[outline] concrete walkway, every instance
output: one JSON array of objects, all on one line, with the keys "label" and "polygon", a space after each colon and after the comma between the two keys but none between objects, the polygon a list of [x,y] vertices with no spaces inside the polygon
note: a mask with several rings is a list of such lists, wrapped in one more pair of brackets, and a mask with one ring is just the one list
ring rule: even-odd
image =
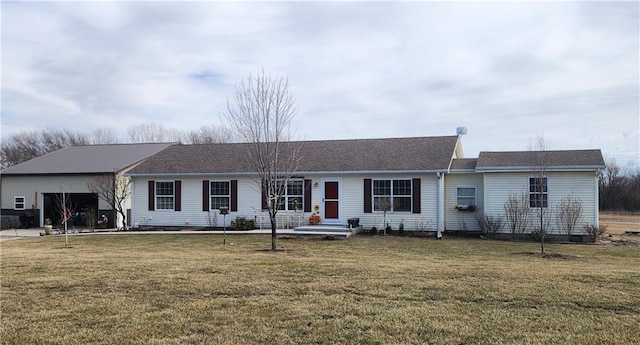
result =
[{"label": "concrete walkway", "polygon": [[[117,231],[114,229],[100,229],[92,232],[80,229],[78,233],[69,233],[69,236],[84,236],[107,235],[163,235],[167,234],[180,235],[222,235],[225,231],[209,230],[178,230],[164,231],[160,230],[154,231]],[[30,229],[6,229],[0,231],[0,241],[4,241],[40,237],[44,230],[43,228],[34,228]],[[328,231],[295,231],[292,229],[276,229],[277,235],[308,236],[326,236],[347,237],[352,235],[351,231],[339,233]],[[235,231],[229,230],[225,233],[231,235],[242,234],[271,234],[271,230],[261,230]],[[63,236],[63,234],[59,234],[55,229],[52,236]]]},{"label": "concrete walkway", "polygon": [[44,232],[43,228],[33,228],[31,229],[4,229],[0,231],[0,241],[4,241],[22,239],[36,237],[40,237],[40,232]]}]

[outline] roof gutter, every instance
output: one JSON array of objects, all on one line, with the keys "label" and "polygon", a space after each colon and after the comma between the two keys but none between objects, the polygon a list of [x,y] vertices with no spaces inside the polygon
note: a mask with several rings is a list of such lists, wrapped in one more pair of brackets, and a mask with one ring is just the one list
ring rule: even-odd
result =
[{"label": "roof gutter", "polygon": [[[356,171],[293,171],[294,174],[325,175],[368,175],[375,174],[379,175],[386,174],[417,174],[444,173],[448,172],[448,169],[438,169],[434,170],[378,170]],[[215,175],[222,176],[236,175],[245,176],[257,175],[257,172],[191,172],[187,173],[177,172],[172,173],[124,173],[123,176],[134,177],[157,176],[200,176],[204,175],[211,176]]]},{"label": "roof gutter", "polygon": [[[504,167],[488,167],[476,168],[476,172],[524,172],[531,171],[532,167],[530,166],[508,166]],[[570,171],[574,172],[585,171],[597,171],[604,168],[604,166],[596,165],[591,166],[553,166],[545,168],[548,171]]]}]

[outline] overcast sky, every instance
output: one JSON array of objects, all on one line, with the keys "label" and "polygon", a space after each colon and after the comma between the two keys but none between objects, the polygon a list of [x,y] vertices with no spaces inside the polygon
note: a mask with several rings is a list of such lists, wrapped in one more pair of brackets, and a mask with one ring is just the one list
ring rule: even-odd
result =
[{"label": "overcast sky", "polygon": [[301,139],[327,139],[454,135],[457,126],[467,126],[469,134],[462,138],[466,157],[476,157],[479,151],[527,150],[531,138],[543,134],[550,149],[598,148],[621,165],[639,164],[640,90],[639,6],[638,2],[530,2],[526,3],[412,2],[399,3],[323,2],[220,3],[212,2],[2,2],[2,135],[49,127],[65,127],[87,132],[106,126],[121,131],[134,124],[156,122],[175,129],[195,129],[203,125],[218,124],[238,81],[263,68],[268,73],[287,76],[299,110],[294,125]]}]

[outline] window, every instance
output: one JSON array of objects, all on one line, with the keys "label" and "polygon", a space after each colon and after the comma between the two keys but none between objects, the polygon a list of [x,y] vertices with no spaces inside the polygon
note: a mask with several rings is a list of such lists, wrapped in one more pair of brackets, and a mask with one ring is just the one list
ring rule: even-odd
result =
[{"label": "window", "polygon": [[174,181],[165,181],[167,182],[160,181],[155,182],[156,210],[174,210],[175,195],[174,194]]},{"label": "window", "polygon": [[456,205],[463,206],[476,205],[476,187],[457,187],[456,200]]},{"label": "window", "polygon": [[218,209],[222,207],[229,207],[230,203],[230,181],[210,181],[210,205],[211,209]]},{"label": "window", "polygon": [[408,179],[404,180],[373,180],[373,199],[374,211],[408,212],[411,212],[412,208],[412,180]]},{"label": "window", "polygon": [[23,196],[15,196],[14,199],[14,210],[25,210],[25,197]]},{"label": "window", "polygon": [[532,208],[537,208],[541,207],[546,208],[548,207],[548,186],[546,177],[529,177],[529,206]]},{"label": "window", "polygon": [[303,200],[304,194],[304,180],[300,179],[293,180],[289,180],[282,196],[278,199],[277,209],[280,210],[292,211],[297,210],[302,210],[304,206]]}]

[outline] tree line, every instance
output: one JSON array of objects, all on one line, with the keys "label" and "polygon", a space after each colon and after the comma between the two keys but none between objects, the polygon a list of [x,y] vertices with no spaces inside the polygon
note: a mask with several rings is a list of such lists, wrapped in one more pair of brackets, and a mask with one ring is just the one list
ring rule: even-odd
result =
[{"label": "tree line", "polygon": [[230,142],[232,137],[231,132],[223,127],[212,125],[205,125],[197,129],[185,131],[167,128],[161,124],[151,122],[135,125],[128,128],[123,136],[112,129],[99,129],[89,133],[85,133],[64,128],[50,128],[17,132],[2,140],[0,167],[3,169],[69,146],[127,143],[145,143],[176,142],[184,144],[205,144]]},{"label": "tree line", "polygon": [[615,211],[636,212],[640,211],[640,169],[621,169],[614,160],[607,162],[605,169],[600,172],[599,177],[599,208],[603,211]]},{"label": "tree line", "polygon": [[[99,129],[89,133],[85,133],[64,128],[51,128],[18,132],[2,140],[0,167],[3,169],[69,146],[78,145],[129,143],[142,143],[175,142],[186,144],[205,144],[230,142],[235,139],[230,129],[214,125],[205,125],[197,129],[185,131],[167,128],[161,124],[152,122],[135,125],[128,128],[123,136],[112,129]],[[613,160],[607,162],[606,168],[599,173],[599,206],[601,211],[615,211],[636,212],[640,211],[640,169],[623,169]]]},{"label": "tree line", "polygon": [[[256,184],[263,187],[268,206],[272,232],[271,250],[276,251],[276,216],[278,212],[277,201],[281,199],[288,185],[288,181],[295,173],[300,157],[300,147],[289,146],[286,150],[283,143],[294,140],[291,122],[298,110],[289,89],[288,78],[266,74],[263,69],[255,75],[251,74],[236,85],[236,96],[227,102],[226,120],[230,123],[230,129],[213,125],[201,127],[191,131],[182,131],[165,128],[162,124],[152,123],[137,125],[128,128],[124,141],[112,129],[102,129],[86,134],[65,129],[50,129],[20,132],[12,135],[2,142],[1,168],[5,168],[71,145],[129,143],[176,142],[186,144],[205,144],[231,142],[247,142],[252,144],[247,152],[247,158],[257,163],[254,168],[258,176],[255,180]],[[113,196],[113,181],[97,181],[89,184],[88,188],[110,203],[122,215],[124,227],[124,214],[118,199],[125,199],[127,195]],[[118,189],[129,189],[124,185]]]}]

